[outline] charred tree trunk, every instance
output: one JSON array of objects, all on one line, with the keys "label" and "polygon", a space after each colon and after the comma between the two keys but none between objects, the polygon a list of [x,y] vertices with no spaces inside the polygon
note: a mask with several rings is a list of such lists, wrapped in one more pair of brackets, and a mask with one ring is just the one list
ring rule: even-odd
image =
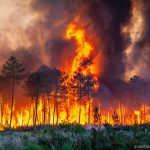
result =
[{"label": "charred tree trunk", "polygon": [[28,126],[30,121],[31,115],[31,111],[32,105],[33,97],[32,97],[30,105],[29,114],[28,122],[27,125]]},{"label": "charred tree trunk", "polygon": [[145,106],[144,104],[143,116],[143,119],[145,125],[146,118],[145,107]]},{"label": "charred tree trunk", "polygon": [[45,99],[45,95],[43,99],[44,103],[43,114],[43,122],[45,126],[46,118],[46,108]]},{"label": "charred tree trunk", "polygon": [[79,123],[80,125],[81,113],[81,98],[79,101]]},{"label": "charred tree trunk", "polygon": [[35,111],[34,122],[34,126],[36,126],[37,121],[37,117],[38,105],[38,94],[35,101]]},{"label": "charred tree trunk", "polygon": [[56,124],[58,124],[58,118],[59,120],[58,115],[58,100],[56,96],[56,110],[57,114],[56,112],[57,116],[57,119]]},{"label": "charred tree trunk", "polygon": [[121,126],[123,122],[122,119],[122,108],[121,101],[119,101],[120,113],[120,122]]},{"label": "charred tree trunk", "polygon": [[66,117],[67,121],[68,124],[69,120],[69,98],[65,101],[67,101],[67,111],[66,109],[67,115],[67,119]]},{"label": "charred tree trunk", "polygon": [[33,124],[34,126],[35,114],[35,99],[33,102],[33,117],[32,115]]},{"label": "charred tree trunk", "polygon": [[3,124],[3,108],[4,104],[3,106],[4,101],[3,103],[4,99],[5,98],[2,98],[1,105],[1,124]]},{"label": "charred tree trunk", "polygon": [[88,109],[88,124],[90,124],[90,90],[88,88],[88,100],[89,104]]},{"label": "charred tree trunk", "polygon": [[81,113],[81,88],[80,86],[79,97],[79,123],[80,125]]},{"label": "charred tree trunk", "polygon": [[50,99],[48,97],[48,111],[49,109],[48,114],[48,122],[50,126],[51,120],[51,116],[50,112],[51,114],[50,107]]},{"label": "charred tree trunk", "polygon": [[14,80],[14,74],[13,72],[12,85],[12,95],[11,108],[10,121],[10,128],[11,128],[13,116],[13,112],[14,102],[14,86],[15,80],[14,82],[15,78]]},{"label": "charred tree trunk", "polygon": [[101,105],[99,100],[99,122],[100,126],[102,122],[101,113]]},{"label": "charred tree trunk", "polygon": [[55,109],[56,105],[56,98],[54,98],[54,104],[53,117],[53,126],[55,122],[55,111],[56,107]]},{"label": "charred tree trunk", "polygon": [[23,112],[21,108],[21,123],[23,127],[24,121],[23,116]]},{"label": "charred tree trunk", "polygon": [[56,120],[56,124],[58,124],[58,108],[57,95],[57,88],[55,91],[54,101],[54,105],[53,118],[53,126],[55,122],[55,110],[56,112],[56,118],[57,116]]}]

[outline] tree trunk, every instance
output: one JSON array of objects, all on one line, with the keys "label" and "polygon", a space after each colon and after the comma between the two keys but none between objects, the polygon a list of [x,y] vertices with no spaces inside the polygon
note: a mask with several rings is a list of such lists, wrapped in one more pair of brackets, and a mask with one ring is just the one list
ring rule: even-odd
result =
[{"label": "tree trunk", "polygon": [[67,111],[66,109],[67,114],[67,118],[65,119],[67,119],[67,123],[69,123],[69,110],[70,106],[69,99],[70,101],[69,97],[66,101],[67,101]]},{"label": "tree trunk", "polygon": [[90,124],[90,91],[88,89],[88,100],[89,104],[88,109],[88,124]]},{"label": "tree trunk", "polygon": [[1,124],[3,124],[3,105],[4,107],[3,103],[4,99],[2,99],[1,104]]},{"label": "tree trunk", "polygon": [[120,114],[120,123],[122,126],[122,108],[121,101],[119,101]]},{"label": "tree trunk", "polygon": [[79,124],[80,124],[81,112],[81,98],[79,101]]},{"label": "tree trunk", "polygon": [[43,116],[43,122],[45,126],[46,118],[46,108],[45,99],[45,95],[43,99],[44,103],[44,107],[43,110],[44,108],[43,113],[44,113]]},{"label": "tree trunk", "polygon": [[32,106],[33,96],[32,98],[29,111],[29,116],[27,124],[28,127],[30,121],[31,115],[31,110]]},{"label": "tree trunk", "polygon": [[51,120],[50,107],[50,99],[48,97],[48,110],[49,108],[48,115],[48,122],[50,126]]},{"label": "tree trunk", "polygon": [[143,116],[144,115],[143,121],[145,121],[143,123],[145,124],[146,119],[145,106],[144,104]]},{"label": "tree trunk", "polygon": [[81,88],[80,86],[79,99],[79,123],[80,125],[81,113]]},{"label": "tree trunk", "polygon": [[56,96],[56,110],[57,114],[56,112],[57,116],[57,119],[56,124],[58,124],[58,101]]},{"label": "tree trunk", "polygon": [[55,110],[56,112],[56,118],[57,116],[56,121],[56,125],[58,122],[58,109],[57,96],[57,88],[55,91],[54,101],[54,105],[53,118],[53,126],[55,122],[54,117],[55,119]]},{"label": "tree trunk", "polygon": [[11,108],[10,121],[10,127],[11,129],[12,122],[13,114],[14,100],[14,73],[13,73],[12,86],[12,95]]},{"label": "tree trunk", "polygon": [[34,126],[35,114],[35,99],[33,102],[33,114],[32,118],[33,124]]},{"label": "tree trunk", "polygon": [[55,112],[56,102],[56,98],[54,98],[54,104],[53,117],[53,126],[54,124],[55,119],[54,121],[55,118]]},{"label": "tree trunk", "polygon": [[22,127],[24,123],[23,120],[23,112],[21,108],[21,123]]},{"label": "tree trunk", "polygon": [[101,104],[99,99],[99,117],[100,121],[99,124],[101,125],[102,122],[101,117]]},{"label": "tree trunk", "polygon": [[38,94],[35,101],[35,112],[34,125],[35,127],[37,120],[37,115],[38,103]]}]

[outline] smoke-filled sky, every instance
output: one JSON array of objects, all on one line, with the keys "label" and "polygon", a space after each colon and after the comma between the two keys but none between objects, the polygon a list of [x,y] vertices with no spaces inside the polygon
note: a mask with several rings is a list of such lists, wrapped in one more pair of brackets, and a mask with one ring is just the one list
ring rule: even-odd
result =
[{"label": "smoke-filled sky", "polygon": [[112,80],[118,78],[125,78],[127,79],[136,74],[146,79],[149,79],[150,69],[150,51],[149,47],[150,35],[150,0],[76,0],[72,1],[68,0],[28,0],[24,1],[18,0],[0,0],[0,61],[1,66],[9,56],[14,55],[22,62],[29,71],[36,69],[40,64],[45,64],[51,67],[60,67],[66,64],[66,60],[69,60],[74,57],[76,45],[73,40],[66,40],[64,37],[67,26],[77,18],[78,18],[78,24],[85,29],[87,37],[92,38],[95,50],[96,54],[103,53],[103,66],[99,66],[99,68],[103,68],[101,75],[105,80]]}]

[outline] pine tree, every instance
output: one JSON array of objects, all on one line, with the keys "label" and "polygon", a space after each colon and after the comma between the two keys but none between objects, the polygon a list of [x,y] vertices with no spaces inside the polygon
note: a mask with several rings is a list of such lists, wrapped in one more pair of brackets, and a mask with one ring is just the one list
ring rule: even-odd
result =
[{"label": "pine tree", "polygon": [[79,118],[78,122],[80,125],[81,113],[81,102],[84,95],[85,85],[85,83],[86,79],[84,75],[80,73],[75,73],[71,81],[71,87],[73,90],[74,94],[76,94],[78,99],[79,105]]},{"label": "pine tree", "polygon": [[28,96],[32,97],[33,101],[35,105],[35,110],[33,114],[33,124],[36,125],[37,121],[37,115],[39,99],[41,95],[44,91],[44,76],[45,78],[44,74],[38,71],[37,71],[33,73],[32,73],[28,76],[27,81],[25,83],[25,88]]},{"label": "pine tree", "polygon": [[56,118],[57,116],[56,120],[56,124],[58,124],[58,99],[61,98],[65,98],[66,91],[66,87],[65,82],[67,80],[68,76],[64,73],[62,72],[58,69],[53,68],[55,69],[52,70],[51,78],[52,76],[52,82],[51,84],[53,92],[54,102],[53,118],[53,125],[55,122],[55,111],[56,113]]},{"label": "pine tree", "polygon": [[94,86],[96,83],[92,75],[87,75],[85,78],[85,87],[84,91],[86,92],[88,99],[89,104],[88,109],[88,124],[90,124],[90,110],[91,112],[90,104],[91,96],[94,89]]},{"label": "pine tree", "polygon": [[11,111],[10,118],[10,128],[12,124],[13,113],[14,101],[15,86],[17,82],[21,80],[24,76],[24,74],[23,74],[25,69],[24,69],[22,64],[18,62],[18,61],[15,57],[11,56],[6,62],[3,66],[2,73],[4,76],[5,77],[9,80],[10,80],[12,84],[11,88],[12,86],[11,92],[12,90],[11,94],[12,92],[11,99],[11,109],[10,113]]}]

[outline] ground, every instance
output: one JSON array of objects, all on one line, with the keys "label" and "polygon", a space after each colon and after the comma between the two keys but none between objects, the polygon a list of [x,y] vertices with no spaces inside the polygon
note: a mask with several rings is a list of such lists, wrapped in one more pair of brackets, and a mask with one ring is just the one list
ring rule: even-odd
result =
[{"label": "ground", "polygon": [[21,128],[13,130],[7,129],[5,131],[1,131],[0,134],[0,150],[131,150],[136,149],[139,147],[150,148],[150,125],[145,125],[123,126],[117,126],[113,127],[108,125],[106,126],[95,126],[65,125],[60,125],[58,126],[45,126],[31,127]]}]

